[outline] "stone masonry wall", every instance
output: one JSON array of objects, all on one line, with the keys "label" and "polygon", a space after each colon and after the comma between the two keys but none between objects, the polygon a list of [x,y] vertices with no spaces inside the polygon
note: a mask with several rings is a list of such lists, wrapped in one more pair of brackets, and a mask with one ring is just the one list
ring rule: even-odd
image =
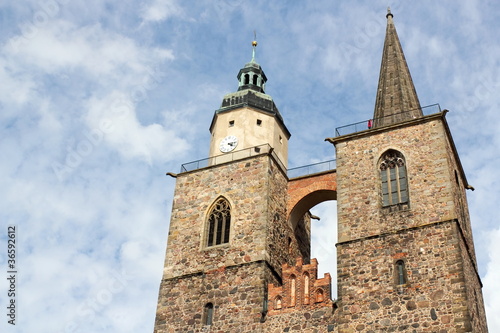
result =
[{"label": "stone masonry wall", "polygon": [[[382,132],[347,142],[340,142],[336,144],[337,155],[338,207],[338,230],[340,242],[429,223],[456,218],[453,193],[448,172],[448,152],[446,148],[446,138],[440,119],[435,119],[425,123],[390,131]],[[399,150],[405,156],[408,178],[409,198],[410,210],[388,213],[382,210],[381,189],[381,184],[378,165],[380,156],[389,149]]]},{"label": "stone masonry wall", "polygon": [[[270,184],[275,182],[274,178],[280,177],[276,172],[270,169],[270,158],[267,154],[255,157],[215,166],[179,175],[177,180],[173,203],[164,271],[164,278],[168,278],[259,260],[264,260],[268,251],[269,218],[273,219],[275,212],[283,216],[286,197],[280,193],[274,194]],[[221,196],[225,197],[231,205],[231,226],[229,243],[206,248],[205,244],[206,222],[211,206]],[[280,208],[277,200],[270,202],[270,197],[280,195],[282,203]],[[281,268],[281,262],[273,264],[278,272]]]},{"label": "stone masonry wall", "polygon": [[[281,264],[291,261],[290,256],[300,253],[292,231],[286,219],[287,177],[271,155],[262,155],[218,165],[178,175],[172,211],[164,273],[160,289],[155,332],[253,332],[263,325],[261,321],[267,296],[268,283],[281,284]],[[231,204],[231,230],[228,244],[206,247],[206,221],[212,205],[222,195]],[[211,326],[203,326],[203,310],[208,301],[214,304],[214,320]]]},{"label": "stone masonry wall", "polygon": [[309,264],[311,257],[311,215],[310,211],[301,218],[295,227],[294,232],[295,237],[302,259],[305,264]]},{"label": "stone masonry wall", "polygon": [[[265,263],[252,262],[252,263],[229,267],[190,276],[186,276],[162,281],[156,318],[154,333],[170,333],[223,332],[254,332],[259,331],[265,297],[266,267]],[[212,326],[204,325],[204,306],[210,302],[214,305]]]},{"label": "stone masonry wall", "polygon": [[[469,332],[474,324],[474,332],[486,332],[483,304],[477,307],[477,300],[482,299],[480,281],[477,274],[474,254],[470,224],[460,167],[452,148],[452,143],[447,131],[444,119],[436,116],[424,119],[411,125],[388,129],[337,142],[338,217],[339,229],[338,259],[339,331],[360,331],[413,330],[417,332]],[[380,156],[389,149],[397,150],[404,155],[408,178],[409,206],[402,209],[390,210],[382,207],[379,165]],[[407,270],[409,285],[397,288],[395,281],[395,262],[399,259],[404,260]]]},{"label": "stone masonry wall", "polygon": [[[177,178],[163,279],[160,288],[155,333],[195,332],[304,332],[309,333],[332,332],[344,333],[365,332],[487,332],[480,282],[475,261],[463,179],[442,119],[433,117],[414,125],[352,138],[345,142],[337,141],[337,171],[312,179],[288,181],[286,175],[271,155],[265,154],[181,174]],[[328,273],[324,278],[317,279],[317,260],[306,258],[309,234],[306,224],[302,230],[290,222],[291,210],[295,207],[308,211],[308,207],[322,201],[338,198],[339,242],[337,246],[338,300],[331,301],[331,279]],[[381,155],[388,149],[399,150],[405,156],[409,190],[409,207],[390,211],[382,207],[378,162]],[[231,204],[231,226],[229,243],[207,248],[205,244],[207,216],[212,205],[222,195]],[[405,283],[400,285],[395,265],[401,259],[405,266]],[[212,325],[204,325],[206,303],[214,304]]]},{"label": "stone masonry wall", "polygon": [[[338,332],[392,332],[396,331],[415,332],[470,332],[466,305],[467,303],[462,267],[457,225],[455,221],[448,221],[363,240],[338,244],[338,275],[339,291]],[[407,284],[398,285],[395,262],[403,259],[406,268]]]},{"label": "stone masonry wall", "polygon": [[467,246],[471,249],[470,253],[472,256],[471,258],[474,263],[476,262],[471,224],[468,208],[466,192],[465,193],[466,180],[462,178],[461,167],[452,149],[453,143],[451,138],[447,138],[446,143],[447,152],[450,157],[449,160],[449,169],[450,183],[452,184],[453,194],[456,211],[455,213],[463,232]]},{"label": "stone masonry wall", "polygon": [[466,192],[465,193],[466,180],[462,178],[460,166],[452,147],[453,143],[451,138],[447,139],[447,150],[450,157],[449,162],[449,167],[450,181],[453,185],[454,199],[457,219],[460,229],[460,247],[463,264],[464,279],[466,282],[466,296],[469,304],[468,309],[472,330],[474,332],[487,332],[486,318],[482,293],[482,284],[480,280],[475,253],[471,223],[468,208]]},{"label": "stone masonry wall", "polygon": [[475,264],[471,259],[465,241],[461,239],[460,243],[461,255],[462,253],[463,270],[465,285],[465,290],[468,308],[467,307],[470,322],[471,332],[488,332],[482,292],[482,285],[479,278]]},{"label": "stone masonry wall", "polygon": [[287,184],[288,180],[285,175],[273,159],[270,159],[270,166],[268,172],[268,185],[269,191],[266,198],[267,204],[268,217],[266,226],[267,234],[266,244],[267,248],[266,255],[266,259],[281,277],[281,268],[283,263],[292,263],[294,259],[300,252],[298,244],[293,231],[287,220]]}]

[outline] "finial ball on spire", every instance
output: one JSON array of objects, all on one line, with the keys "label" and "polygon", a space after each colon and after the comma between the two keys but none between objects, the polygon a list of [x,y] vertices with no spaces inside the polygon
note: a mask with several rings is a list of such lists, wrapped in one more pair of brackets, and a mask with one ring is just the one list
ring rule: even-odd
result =
[{"label": "finial ball on spire", "polygon": [[255,56],[257,43],[256,38],[256,32],[254,29],[254,40],[252,42],[252,48],[253,46],[252,53],[252,58],[251,62],[255,62]]},{"label": "finial ball on spire", "polygon": [[387,13],[386,18],[393,17],[393,13],[392,15],[391,10],[389,6],[387,9]]}]

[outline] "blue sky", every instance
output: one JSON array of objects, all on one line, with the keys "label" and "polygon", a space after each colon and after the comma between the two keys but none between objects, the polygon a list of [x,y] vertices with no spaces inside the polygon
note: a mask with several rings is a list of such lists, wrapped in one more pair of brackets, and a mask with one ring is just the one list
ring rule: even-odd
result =
[{"label": "blue sky", "polygon": [[[468,196],[490,332],[500,332],[500,287],[500,228],[495,213],[499,196],[500,96],[500,77],[498,32],[500,28],[500,5],[494,1],[451,1],[430,2],[390,1],[340,1],[318,0],[313,2],[220,0],[200,1],[148,0],[139,2],[131,1],[5,0],[0,3],[0,149],[2,156],[0,186],[0,249],[6,249],[7,224],[18,226],[18,321],[15,329],[0,321],[1,332],[152,332],[158,291],[162,273],[174,183],[164,172],[178,172],[182,163],[208,157],[210,121],[224,94],[237,90],[236,73],[251,57],[252,32],[257,29],[257,59],[269,77],[266,92],[273,97],[292,135],[289,148],[289,168],[335,158],[333,146],[323,141],[334,134],[335,128],[372,117],[386,22],[385,11],[389,4],[422,106],[437,103],[451,112],[447,116],[469,183],[477,189]],[[313,209],[322,219],[313,228],[313,255],[319,259],[322,271],[334,272],[335,206],[325,203]],[[6,308],[7,283],[0,282],[0,306]],[[0,251],[0,267],[6,268],[6,250]]]}]

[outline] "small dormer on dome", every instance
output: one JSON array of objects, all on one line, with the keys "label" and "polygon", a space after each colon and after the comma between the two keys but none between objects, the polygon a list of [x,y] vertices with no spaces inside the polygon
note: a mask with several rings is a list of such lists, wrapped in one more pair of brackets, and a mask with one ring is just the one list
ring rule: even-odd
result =
[{"label": "small dormer on dome", "polygon": [[239,82],[239,86],[238,91],[244,90],[248,89],[260,92],[265,93],[265,85],[267,78],[264,72],[259,64],[255,60],[255,53],[257,42],[253,40],[252,44],[253,48],[252,57],[251,61],[244,66],[238,73],[237,78]]}]

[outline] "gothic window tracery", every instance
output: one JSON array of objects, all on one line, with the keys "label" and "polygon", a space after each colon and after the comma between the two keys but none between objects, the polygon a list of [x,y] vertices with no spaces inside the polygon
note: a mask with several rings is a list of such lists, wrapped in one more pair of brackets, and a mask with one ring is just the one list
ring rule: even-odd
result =
[{"label": "gothic window tracery", "polygon": [[227,243],[229,242],[230,227],[231,219],[231,208],[228,201],[222,197],[215,202],[208,218],[207,242],[206,244],[208,247]]},{"label": "gothic window tracery", "polygon": [[404,157],[400,152],[393,150],[389,150],[383,154],[379,165],[382,187],[382,202],[384,207],[398,204],[407,203],[409,199],[408,194],[408,187],[406,167],[406,163]]}]

